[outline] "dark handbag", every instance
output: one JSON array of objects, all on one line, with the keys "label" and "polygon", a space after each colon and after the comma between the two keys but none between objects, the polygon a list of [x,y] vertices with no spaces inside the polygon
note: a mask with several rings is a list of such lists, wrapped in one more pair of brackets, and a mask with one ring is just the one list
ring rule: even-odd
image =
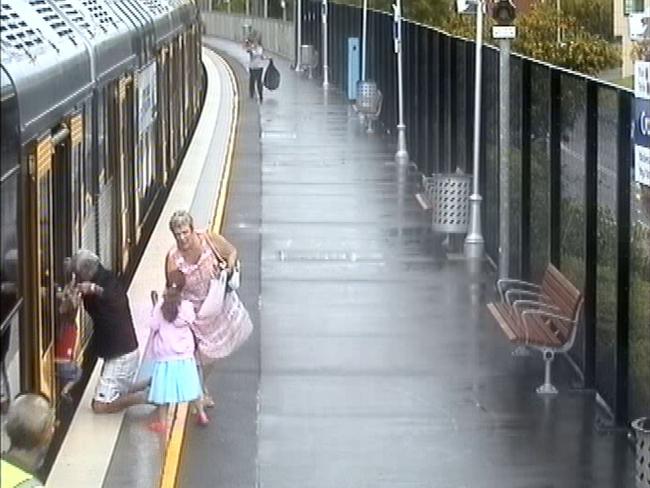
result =
[{"label": "dark handbag", "polygon": [[272,59],[270,59],[269,63],[264,75],[263,83],[266,88],[270,90],[274,90],[278,88],[280,83],[280,73],[274,64]]}]

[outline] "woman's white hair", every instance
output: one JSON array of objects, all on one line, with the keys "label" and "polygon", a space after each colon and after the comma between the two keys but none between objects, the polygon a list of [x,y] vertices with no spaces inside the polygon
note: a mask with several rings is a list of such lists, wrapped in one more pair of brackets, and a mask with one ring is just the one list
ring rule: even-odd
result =
[{"label": "woman's white hair", "polygon": [[176,229],[178,229],[185,226],[189,226],[192,230],[194,229],[193,218],[189,212],[185,210],[176,210],[172,215],[169,222],[169,227],[172,232]]},{"label": "woman's white hair", "polygon": [[95,274],[99,268],[100,264],[100,260],[98,256],[91,251],[84,249],[79,249],[72,258],[72,268],[82,280],[90,280]]}]

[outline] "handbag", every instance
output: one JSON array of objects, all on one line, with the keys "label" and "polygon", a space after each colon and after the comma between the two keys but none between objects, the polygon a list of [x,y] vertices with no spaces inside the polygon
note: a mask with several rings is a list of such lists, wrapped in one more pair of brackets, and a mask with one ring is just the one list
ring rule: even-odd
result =
[{"label": "handbag", "polygon": [[220,272],[216,277],[211,279],[208,292],[198,312],[198,317],[212,317],[223,313],[224,309],[225,297],[227,290],[227,278],[226,273]]},{"label": "handbag", "polygon": [[[237,260],[233,269],[228,273],[227,282],[227,287],[226,292],[231,291],[237,290],[240,285],[240,269],[241,265],[239,260]],[[227,262],[221,255],[216,248],[210,238],[208,234],[206,234],[206,240],[212,252],[216,258],[219,263],[219,270],[217,270],[218,274],[223,274],[220,272],[227,268]]]},{"label": "handbag", "polygon": [[278,88],[280,83],[280,73],[273,63],[273,59],[269,59],[269,63],[264,75],[263,83],[266,88],[270,90],[274,90]]}]

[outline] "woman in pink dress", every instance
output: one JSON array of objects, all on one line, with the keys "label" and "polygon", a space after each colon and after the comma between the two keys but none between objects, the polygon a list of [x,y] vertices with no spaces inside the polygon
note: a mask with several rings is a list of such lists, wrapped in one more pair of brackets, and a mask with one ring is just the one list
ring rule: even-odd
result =
[{"label": "woman in pink dress", "polygon": [[183,273],[186,282],[182,292],[183,298],[191,302],[197,315],[197,319],[192,326],[197,346],[198,358],[203,370],[204,406],[213,406],[214,402],[207,392],[205,384],[206,378],[214,368],[215,361],[230,355],[239,344],[238,332],[228,327],[227,321],[200,316],[200,310],[208,294],[211,280],[223,272],[228,273],[235,269],[237,261],[237,252],[234,246],[222,236],[194,229],[192,216],[187,211],[176,211],[171,217],[169,225],[177,244],[168,253],[166,263],[166,272],[167,276],[173,269]]}]

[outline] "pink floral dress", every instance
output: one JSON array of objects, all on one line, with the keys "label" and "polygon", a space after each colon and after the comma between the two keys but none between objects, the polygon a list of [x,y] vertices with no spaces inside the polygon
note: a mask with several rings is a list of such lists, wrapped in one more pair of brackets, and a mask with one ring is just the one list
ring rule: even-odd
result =
[{"label": "pink floral dress", "polygon": [[[200,358],[203,363],[228,356],[242,343],[248,335],[242,330],[237,320],[224,314],[214,317],[197,318],[191,327],[197,342],[197,348],[200,354]],[[186,282],[182,292],[183,299],[190,300],[197,315],[207,296],[210,288],[210,281],[218,275],[220,268],[219,262],[206,241],[207,237],[205,233],[197,231],[201,241],[202,251],[197,263],[193,264],[187,263],[178,249],[174,248],[171,253],[171,258],[178,270],[184,274]],[[227,300],[231,299],[230,295]]]}]

